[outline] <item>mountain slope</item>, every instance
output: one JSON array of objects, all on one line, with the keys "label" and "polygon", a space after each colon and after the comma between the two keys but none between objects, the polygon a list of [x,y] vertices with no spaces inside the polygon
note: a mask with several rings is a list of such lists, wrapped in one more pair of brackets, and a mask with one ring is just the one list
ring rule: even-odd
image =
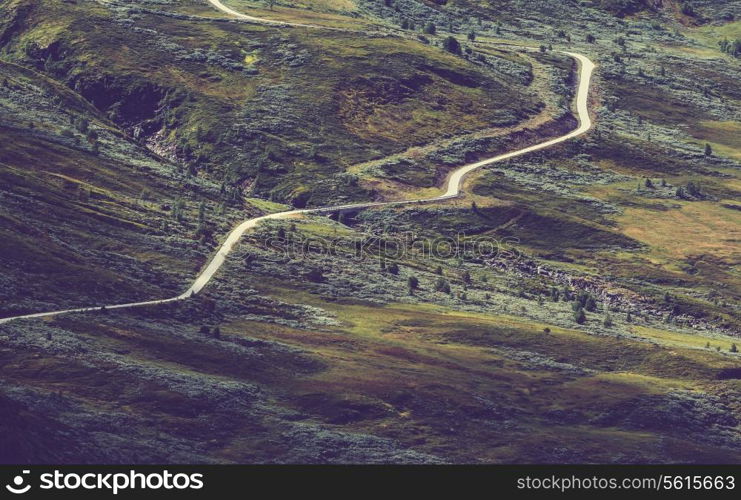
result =
[{"label": "mountain slope", "polygon": [[[27,66],[1,65],[9,83],[0,87],[2,206],[4,308],[13,311],[57,309],[68,304],[175,295],[234,221],[287,208],[267,198],[299,205],[434,193],[445,175],[459,164],[572,130],[573,65],[556,50],[583,52],[599,63],[589,104],[596,127],[583,137],[474,172],[464,186],[465,197],[422,205],[390,206],[266,221],[247,234],[203,292],[182,302],[0,324],[0,404],[5,430],[30,435],[24,443],[6,438],[2,460],[125,463],[741,463],[739,212],[739,61],[719,48],[718,37],[735,37],[734,2],[688,1],[695,15],[684,13],[677,2],[475,2],[471,0],[326,2],[314,13],[303,0],[279,2],[276,17],[297,22],[373,30],[373,34],[231,22],[204,3],[195,1],[69,2],[14,0],[2,14],[2,56]],[[260,2],[223,0],[233,8],[268,19],[272,11]],[[502,41],[536,48],[527,54],[501,48]]]},{"label": "mountain slope", "polygon": [[521,77],[499,69],[495,56],[490,66],[449,55],[419,42],[386,35],[328,31],[314,37],[311,30],[289,30],[246,23],[211,22],[207,19],[173,17],[165,10],[158,11],[86,2],[12,0],[0,26],[1,53],[15,61],[37,69],[73,88],[113,121],[153,149],[187,166],[190,172],[278,201],[322,205],[333,200],[371,198],[373,194],[355,186],[354,176],[345,174],[346,167],[437,139],[493,126],[505,129],[535,115],[544,105]]}]

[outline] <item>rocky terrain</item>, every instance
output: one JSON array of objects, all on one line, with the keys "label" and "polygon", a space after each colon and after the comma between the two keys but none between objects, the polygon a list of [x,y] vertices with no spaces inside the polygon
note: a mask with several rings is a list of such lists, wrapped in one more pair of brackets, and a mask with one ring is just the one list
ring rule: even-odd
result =
[{"label": "rocky terrain", "polygon": [[598,64],[589,104],[596,127],[583,137],[477,171],[466,180],[463,197],[436,203],[351,210],[263,223],[243,239],[205,291],[180,303],[0,324],[0,462],[13,463],[737,463],[741,460],[739,214],[741,143],[741,60],[734,44],[741,39],[741,8],[736,1],[646,1],[304,0],[222,0],[226,6],[259,18],[315,25],[313,29],[238,21],[202,0],[8,0],[0,11],[0,316],[169,297],[183,292],[236,222],[268,212],[357,201],[437,196],[447,174],[461,165],[564,134],[577,125],[572,106],[577,68],[560,50],[583,53]]}]

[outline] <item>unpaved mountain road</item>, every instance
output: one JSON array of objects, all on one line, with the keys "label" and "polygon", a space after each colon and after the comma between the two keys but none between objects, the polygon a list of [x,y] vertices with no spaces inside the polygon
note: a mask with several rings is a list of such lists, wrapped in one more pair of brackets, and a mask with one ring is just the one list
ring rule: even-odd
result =
[{"label": "unpaved mountain road", "polygon": [[[584,134],[593,126],[588,109],[588,99],[591,80],[595,65],[589,58],[577,53],[561,51],[579,62],[579,83],[576,95],[576,108],[579,124],[577,128],[567,134],[527,147],[459,167],[447,177],[445,194],[431,198],[384,202],[372,202],[292,210],[265,215],[242,222],[229,233],[215,255],[186,291],[176,297],[139,302],[79,308],[45,312],[15,316],[0,319],[0,324],[21,319],[46,317],[70,313],[79,313],[100,311],[103,307],[108,310],[130,308],[170,303],[186,299],[199,292],[207,285],[223,264],[235,245],[245,232],[253,228],[262,221],[270,219],[284,219],[301,214],[318,214],[345,209],[359,209],[384,206],[437,202],[457,197],[461,194],[461,186],[467,174],[482,167],[553,146]],[[284,22],[258,18],[239,13],[225,6],[218,0],[207,0],[216,8],[239,19],[284,27],[327,28],[315,25]]]}]

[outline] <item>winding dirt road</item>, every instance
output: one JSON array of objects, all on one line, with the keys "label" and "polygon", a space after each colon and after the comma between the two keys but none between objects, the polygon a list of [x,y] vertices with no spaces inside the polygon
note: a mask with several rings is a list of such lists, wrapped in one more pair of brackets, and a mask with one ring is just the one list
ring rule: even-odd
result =
[{"label": "winding dirt road", "polygon": [[[184,300],[199,292],[207,285],[223,264],[235,245],[243,234],[263,221],[271,219],[285,219],[300,214],[318,214],[345,209],[359,209],[383,206],[436,202],[458,197],[461,193],[462,184],[467,174],[482,167],[498,162],[550,147],[584,134],[593,126],[588,109],[588,98],[591,80],[595,65],[591,60],[580,54],[562,51],[579,62],[579,84],[576,95],[576,104],[579,126],[568,134],[521,149],[459,167],[447,178],[445,194],[431,198],[385,202],[371,202],[306,209],[299,209],[275,213],[247,220],[241,223],[230,232],[210,262],[200,273],[188,289],[180,295],[170,298],[105,306],[106,310],[120,309],[163,304]],[[314,25],[284,22],[258,18],[239,13],[225,6],[218,0],[207,0],[216,8],[239,19],[271,25],[331,29]],[[4,318],[0,319],[0,324],[21,319],[47,317],[70,313],[78,313],[100,311],[102,307],[96,306],[30,314]]]}]

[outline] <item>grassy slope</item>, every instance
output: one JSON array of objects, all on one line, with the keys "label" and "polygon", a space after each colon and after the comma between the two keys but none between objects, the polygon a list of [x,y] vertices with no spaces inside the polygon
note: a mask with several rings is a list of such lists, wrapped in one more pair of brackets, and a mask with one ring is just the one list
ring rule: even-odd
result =
[{"label": "grassy slope", "polygon": [[[245,24],[175,19],[159,14],[139,13],[129,20],[127,11],[47,1],[42,9],[32,0],[14,0],[6,16],[5,52],[27,65],[35,65],[75,88],[118,123],[131,128],[142,124],[144,136],[205,174],[286,202],[299,197],[304,204],[309,196],[302,191],[316,191],[318,200],[366,197],[370,194],[349,185],[343,173],[348,165],[396,152],[437,138],[496,125],[510,125],[537,112],[542,104],[520,83],[418,42],[330,31],[314,36],[312,30],[289,30]],[[317,178],[332,180],[320,184]]]},{"label": "grassy slope", "polygon": [[[0,63],[0,107],[2,114],[0,137],[4,145],[0,155],[0,173],[4,203],[0,212],[1,252],[0,266],[3,270],[2,313],[28,312],[68,306],[115,302],[169,295],[183,286],[209,249],[187,242],[193,227],[175,222],[163,207],[171,207],[177,197],[198,192],[193,184],[173,176],[174,167],[134,143],[79,96],[39,74],[11,64]],[[85,121],[85,130],[78,124]]]},{"label": "grassy slope", "polygon": [[[36,403],[55,422],[51,430],[75,421],[84,433],[86,412],[115,411],[128,421],[127,442],[119,445],[117,457],[103,459],[144,461],[209,459],[230,462],[361,462],[383,460],[365,436],[392,440],[394,448],[454,462],[706,462],[738,462],[735,433],[739,380],[719,378],[725,370],[741,368],[738,358],[705,347],[706,341],[725,350],[733,338],[709,335],[701,338],[686,331],[621,321],[600,335],[592,314],[587,328],[563,326],[558,314],[535,315],[535,301],[510,298],[510,314],[494,302],[477,311],[430,290],[428,272],[402,265],[402,277],[383,278],[373,263],[333,259],[327,285],[309,285],[263,253],[249,273],[250,291],[241,275],[241,258],[234,261],[205,296],[174,308],[57,319],[45,325],[19,324],[3,328],[24,358],[2,357],[0,371],[7,385],[40,394],[62,393],[59,406]],[[340,299],[329,297],[335,285],[349,280],[357,285],[386,282],[374,297],[389,304],[353,299],[346,291]],[[77,456],[88,457],[86,447],[111,443],[121,431],[115,424],[80,443]],[[395,304],[408,272],[422,277],[420,297]],[[299,221],[297,232],[332,235],[332,223]],[[468,296],[476,297],[503,277],[483,282],[478,274]],[[221,338],[199,332],[200,324],[220,324]],[[258,393],[236,393],[241,383],[261,388]],[[73,346],[86,345],[84,368]],[[28,456],[44,452],[43,446],[29,445]],[[456,269],[445,267],[445,275],[452,280]],[[335,440],[338,432],[345,433],[342,444]],[[317,261],[309,256],[305,269]]]}]

